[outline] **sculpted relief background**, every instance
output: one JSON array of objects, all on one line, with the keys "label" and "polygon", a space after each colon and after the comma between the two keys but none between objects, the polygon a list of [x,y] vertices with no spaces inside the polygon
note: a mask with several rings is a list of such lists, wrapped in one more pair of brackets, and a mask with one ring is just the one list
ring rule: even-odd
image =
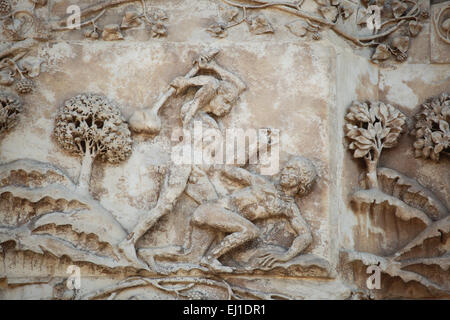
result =
[{"label": "sculpted relief background", "polygon": [[[450,111],[449,2],[419,1],[224,1],[220,0],[128,1],[0,1],[1,32],[0,63],[0,299],[341,299],[450,298],[449,246],[450,164]],[[230,132],[240,137],[247,135],[242,161],[206,163],[201,161],[177,162],[176,154],[196,150],[209,159],[225,159],[231,151],[212,147],[223,139],[228,148]],[[80,7],[80,29],[71,29],[72,13],[65,10],[74,3]],[[380,287],[369,286],[367,268],[375,268],[381,274]]]}]

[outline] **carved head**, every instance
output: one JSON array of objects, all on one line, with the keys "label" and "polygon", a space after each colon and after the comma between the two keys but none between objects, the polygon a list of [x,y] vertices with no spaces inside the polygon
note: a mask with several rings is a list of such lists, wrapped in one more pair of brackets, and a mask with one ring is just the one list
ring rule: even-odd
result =
[{"label": "carved head", "polygon": [[233,107],[233,103],[238,99],[239,93],[236,87],[230,83],[225,81],[221,81],[221,84],[217,94],[211,101],[208,108],[207,112],[209,112],[219,117],[223,116],[229,113]]},{"label": "carved head", "polygon": [[280,184],[283,189],[288,190],[295,191],[294,194],[304,195],[309,192],[316,179],[317,175],[316,167],[314,165],[309,159],[302,157],[295,157],[290,159],[286,166],[282,169],[280,177]]}]

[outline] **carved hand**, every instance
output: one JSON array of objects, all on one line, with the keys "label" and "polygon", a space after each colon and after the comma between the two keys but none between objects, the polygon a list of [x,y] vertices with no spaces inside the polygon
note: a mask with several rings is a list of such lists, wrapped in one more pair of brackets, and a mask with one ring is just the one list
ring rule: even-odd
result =
[{"label": "carved hand", "polygon": [[176,89],[176,94],[180,94],[181,93],[185,90],[187,86],[187,82],[185,77],[179,76],[180,77],[176,77],[170,84],[170,86]]},{"label": "carved hand", "polygon": [[258,257],[258,261],[261,266],[264,267],[269,268],[273,266],[276,262],[286,262],[288,261],[292,258],[285,253],[281,253],[278,251],[274,250],[270,250],[263,254]]}]

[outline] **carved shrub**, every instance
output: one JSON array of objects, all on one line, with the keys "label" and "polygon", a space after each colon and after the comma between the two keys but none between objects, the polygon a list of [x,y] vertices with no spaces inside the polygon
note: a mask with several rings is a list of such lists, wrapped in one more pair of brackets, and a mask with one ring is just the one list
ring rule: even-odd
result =
[{"label": "carved shrub", "polygon": [[417,121],[413,133],[417,139],[414,143],[415,153],[416,157],[430,158],[433,160],[438,161],[441,154],[450,154],[450,131],[449,127],[450,115],[450,94],[444,93],[439,97],[435,98],[428,102],[422,105],[422,109],[416,116]]},{"label": "carved shrub", "polygon": [[98,156],[104,161],[112,163],[117,163],[128,158],[131,153],[131,144],[132,146],[131,134],[126,123],[121,114],[119,109],[104,96],[93,94],[80,94],[66,101],[57,116],[54,133],[59,144],[66,150],[72,153],[83,157],[82,167],[79,180],[79,188],[84,191],[88,191],[91,169],[93,160]]},{"label": "carved shrub", "polygon": [[354,150],[353,154],[355,158],[364,158],[368,171],[367,179],[368,178],[369,187],[373,188],[378,187],[376,173],[376,168],[383,148],[392,148],[397,144],[399,136],[403,132],[403,128],[406,121],[405,115],[392,106],[381,102],[375,102],[363,103],[356,101],[352,105],[346,116],[347,123],[345,127],[346,133],[346,137],[350,140],[349,149]]}]

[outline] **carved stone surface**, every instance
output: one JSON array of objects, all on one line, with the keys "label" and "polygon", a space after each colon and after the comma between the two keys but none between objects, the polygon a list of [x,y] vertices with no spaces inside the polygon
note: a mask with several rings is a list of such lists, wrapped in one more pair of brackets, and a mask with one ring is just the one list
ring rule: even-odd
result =
[{"label": "carved stone surface", "polygon": [[[450,67],[446,58],[447,15],[444,2],[429,8],[428,1],[327,1],[145,0],[63,0],[55,1],[0,1],[0,299],[335,299],[450,298],[450,211],[449,115]],[[378,271],[380,288],[371,286],[368,270]]]},{"label": "carved stone surface", "polygon": [[450,55],[449,51],[450,41],[450,1],[446,1],[441,3],[435,4],[431,6],[431,12],[433,21],[432,25],[431,42],[431,58],[433,62],[438,63],[450,63]]}]

